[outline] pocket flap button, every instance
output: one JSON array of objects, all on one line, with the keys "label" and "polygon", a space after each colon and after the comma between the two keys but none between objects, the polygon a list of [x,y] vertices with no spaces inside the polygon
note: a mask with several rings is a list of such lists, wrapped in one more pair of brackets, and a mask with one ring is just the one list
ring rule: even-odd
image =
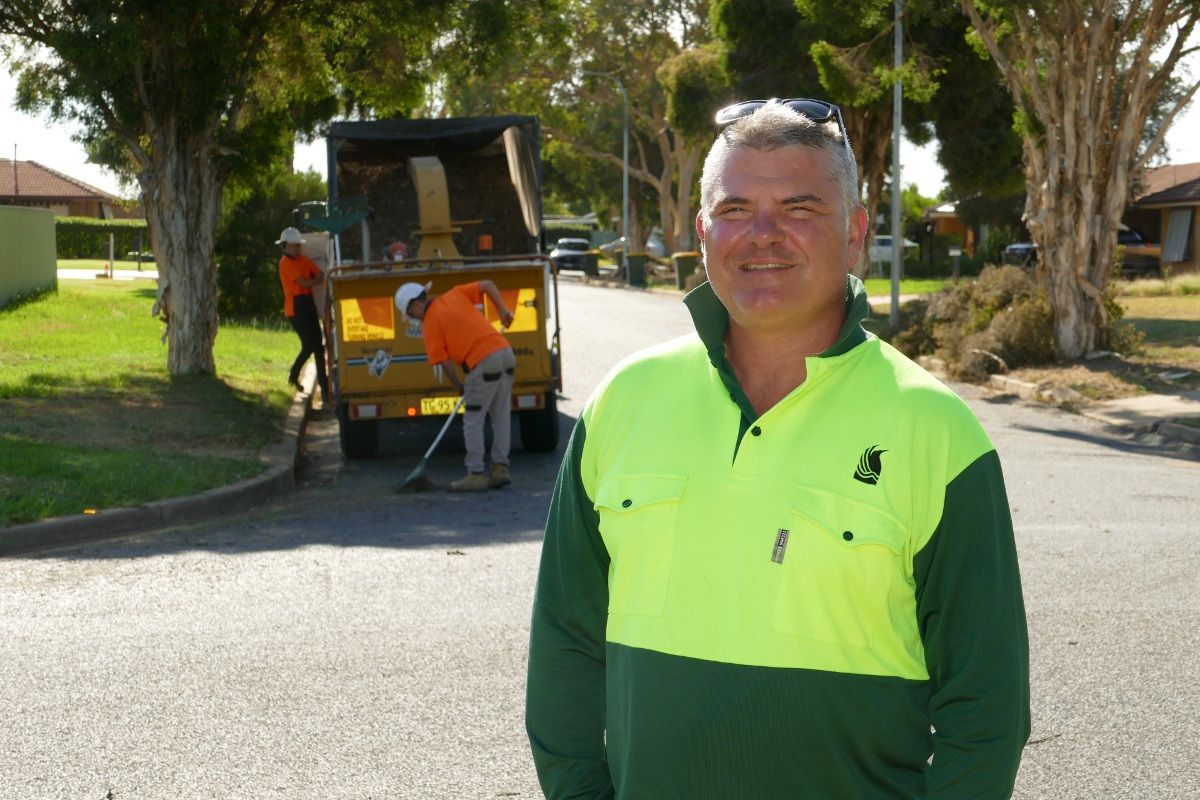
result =
[{"label": "pocket flap button", "polygon": [[631,506],[632,504],[632,500],[630,499],[625,499],[622,503],[622,507],[627,508]]},{"label": "pocket flap button", "polygon": [[853,540],[854,534],[850,531],[844,531],[842,535],[843,539],[847,541]]}]

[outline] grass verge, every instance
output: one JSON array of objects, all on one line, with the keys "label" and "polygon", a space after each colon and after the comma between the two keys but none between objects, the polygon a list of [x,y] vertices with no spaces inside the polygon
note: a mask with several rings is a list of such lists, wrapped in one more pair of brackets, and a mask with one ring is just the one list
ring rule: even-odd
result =
[{"label": "grass verge", "polygon": [[[926,279],[906,279],[902,278],[899,287],[901,295],[924,294],[930,294],[938,291],[950,282],[949,278]],[[868,278],[865,282],[866,289],[869,296],[886,296],[890,297],[891,285],[890,279],[884,278]]]},{"label": "grass verge", "polygon": [[173,377],[166,373],[166,346],[161,343],[162,324],[150,315],[156,289],[151,282],[103,282],[61,280],[58,291],[0,313],[0,520],[0,526],[98,508],[134,505],[224,485],[260,472],[259,449],[278,438],[292,396],[284,377],[296,347],[293,333],[281,325],[222,324],[214,350],[218,375]]}]

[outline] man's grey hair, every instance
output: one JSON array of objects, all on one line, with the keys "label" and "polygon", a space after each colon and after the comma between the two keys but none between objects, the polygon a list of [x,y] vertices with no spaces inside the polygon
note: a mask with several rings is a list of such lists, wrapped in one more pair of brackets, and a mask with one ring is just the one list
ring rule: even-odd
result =
[{"label": "man's grey hair", "polygon": [[857,165],[850,149],[843,140],[843,135],[835,119],[819,124],[780,103],[769,103],[748,116],[733,122],[720,133],[705,160],[701,175],[701,212],[706,216],[712,207],[714,188],[714,173],[721,158],[727,151],[742,148],[768,151],[790,146],[806,146],[829,153],[832,170],[831,176],[838,184],[842,198],[844,215],[848,221],[852,210],[859,202]]}]

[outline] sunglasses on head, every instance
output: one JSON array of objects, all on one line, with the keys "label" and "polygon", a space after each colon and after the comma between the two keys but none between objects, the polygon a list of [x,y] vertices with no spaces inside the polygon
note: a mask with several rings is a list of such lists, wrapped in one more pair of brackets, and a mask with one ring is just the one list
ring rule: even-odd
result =
[{"label": "sunglasses on head", "polygon": [[826,101],[804,98],[783,99],[774,98],[767,100],[754,100],[744,101],[730,105],[718,111],[715,116],[718,133],[733,123],[752,114],[761,108],[771,103],[782,105],[800,114],[815,123],[823,123],[836,120],[843,142],[848,153],[853,157],[843,119],[839,107]]}]

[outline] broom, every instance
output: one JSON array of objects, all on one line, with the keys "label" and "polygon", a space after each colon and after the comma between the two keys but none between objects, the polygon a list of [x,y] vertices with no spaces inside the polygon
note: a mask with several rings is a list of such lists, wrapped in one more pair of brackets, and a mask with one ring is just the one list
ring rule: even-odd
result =
[{"label": "broom", "polygon": [[414,469],[395,491],[400,492],[412,492],[427,491],[433,488],[432,483],[425,473],[429,459],[448,429],[463,403],[465,396],[461,396],[458,400],[431,446]]}]

